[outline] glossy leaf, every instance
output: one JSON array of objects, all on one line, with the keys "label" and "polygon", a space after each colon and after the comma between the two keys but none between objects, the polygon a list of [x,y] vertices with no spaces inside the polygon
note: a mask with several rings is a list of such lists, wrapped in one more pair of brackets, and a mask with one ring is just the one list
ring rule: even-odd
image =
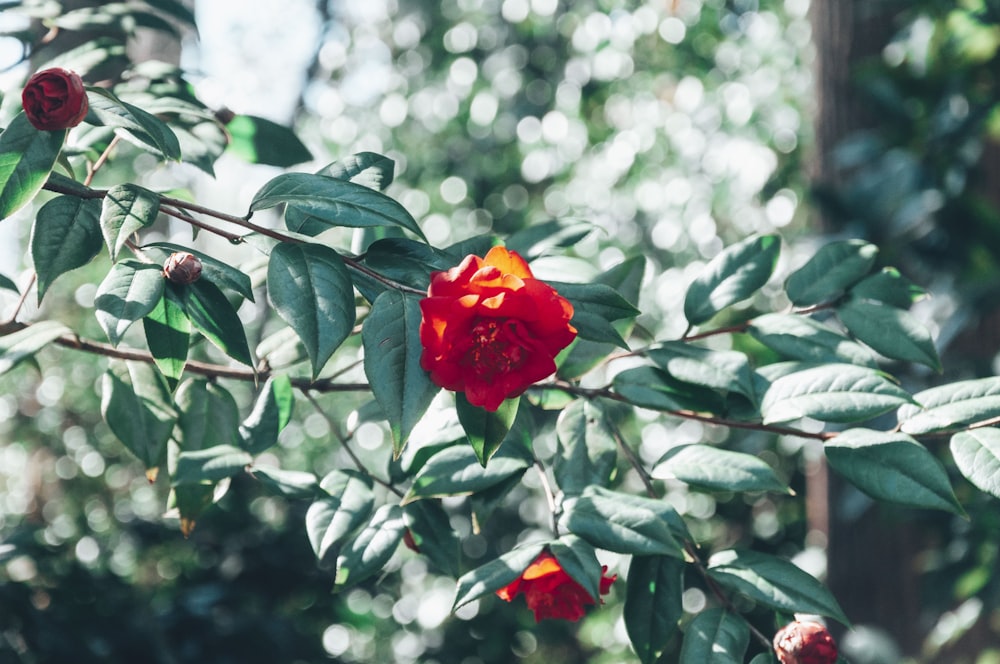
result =
[{"label": "glossy leaf", "polygon": [[697,325],[705,322],[727,307],[749,297],[766,284],[773,272],[780,250],[780,238],[776,235],[765,235],[750,238],[724,249],[712,259],[690,285],[685,296],[684,307],[685,316],[691,325]]},{"label": "glossy leaf", "polygon": [[[445,271],[454,265],[453,260],[441,251],[426,244],[407,238],[386,238],[377,240],[369,245],[365,253],[364,264],[379,274],[423,291],[427,291],[430,281],[430,276],[433,271]],[[386,286],[379,284],[380,289],[384,290]]]},{"label": "glossy leaf", "polygon": [[685,563],[677,558],[666,556],[634,556],[629,566],[624,607],[624,623],[633,648],[642,664],[651,664],[656,661],[669,640],[678,629],[677,623],[683,615],[682,597]]},{"label": "glossy leaf", "polygon": [[176,135],[162,120],[138,107],[123,101],[110,91],[102,88],[90,87],[87,92],[91,115],[95,116],[103,126],[123,129],[141,142],[157,150],[167,160],[178,161],[181,157],[180,145]]},{"label": "glossy leaf", "polygon": [[32,260],[37,277],[38,299],[40,303],[48,288],[56,278],[64,273],[85,265],[99,253],[102,245],[99,218],[101,206],[99,202],[70,196],[59,196],[48,201],[38,210],[31,234],[30,245]]},{"label": "glossy leaf", "polygon": [[449,520],[449,516],[437,501],[423,500],[407,504],[404,508],[404,520],[414,542],[418,548],[420,555],[424,556],[443,572],[455,578],[460,574],[461,554],[461,543]]},{"label": "glossy leaf", "polygon": [[313,227],[288,227],[291,231],[302,232],[312,235],[316,226],[328,228],[343,227],[396,226],[410,231],[423,239],[423,233],[409,212],[393,199],[363,185],[326,176],[301,173],[286,173],[276,177],[264,185],[256,194],[250,205],[251,212],[286,204],[305,214]]},{"label": "glossy leaf", "polygon": [[555,249],[560,249],[573,246],[595,230],[596,226],[591,222],[573,218],[561,218],[530,225],[511,234],[505,241],[505,245],[509,250],[517,252],[529,262],[544,255]]},{"label": "glossy leaf", "polygon": [[778,478],[771,466],[761,459],[750,454],[726,450],[703,444],[687,444],[673,447],[658,461],[651,475],[659,479],[674,478],[689,484],[720,491],[765,491],[792,494],[788,486]]},{"label": "glossy leaf", "polygon": [[127,183],[110,188],[103,200],[100,221],[100,228],[113,262],[117,259],[119,252],[131,235],[142,228],[151,225],[155,220],[159,212],[159,198],[154,192],[136,185]]},{"label": "glossy leaf", "polygon": [[279,434],[290,421],[294,403],[294,393],[289,376],[281,374],[269,377],[261,388],[251,412],[238,428],[241,447],[254,455],[259,454],[277,443]]},{"label": "glossy leaf", "polygon": [[684,639],[678,664],[743,664],[744,655],[749,643],[749,628],[743,618],[729,613],[721,608],[706,609],[697,614],[687,626],[684,632]]},{"label": "glossy leaf", "polygon": [[202,264],[201,278],[209,281],[220,288],[237,294],[250,301],[254,301],[254,295],[250,278],[246,273],[210,255],[192,248],[166,242],[157,242],[144,245],[141,250],[157,263],[162,265],[172,253],[185,252],[190,253],[198,257]]},{"label": "glossy leaf", "polygon": [[373,511],[375,502],[371,479],[354,470],[334,470],[322,480],[321,487],[325,494],[310,505],[306,515],[306,528],[309,541],[318,560],[322,561],[338,554],[339,549],[367,522]]},{"label": "glossy leaf", "polygon": [[530,464],[523,459],[502,454],[494,457],[486,468],[479,463],[476,454],[470,446],[461,444],[449,447],[433,455],[418,471],[403,503],[426,498],[468,495],[499,484],[515,474],[519,476]]},{"label": "glossy leaf", "polygon": [[846,240],[823,245],[806,264],[791,274],[785,284],[789,299],[797,306],[808,306],[826,303],[840,296],[849,288],[869,274],[878,254],[878,248],[871,244],[861,240]]},{"label": "glossy leaf", "polygon": [[579,284],[560,282],[548,282],[560,295],[570,301],[574,308],[574,313],[570,323],[577,329],[580,338],[605,343],[610,343],[628,350],[628,346],[611,323],[617,320],[636,317],[640,312],[619,294],[614,288],[602,283]]},{"label": "glossy leaf", "polygon": [[493,593],[509,584],[519,577],[523,572],[545,548],[545,543],[532,543],[523,545],[467,573],[458,579],[455,599],[453,605],[454,610],[485,595]]},{"label": "glossy leaf", "polygon": [[243,325],[236,310],[219,288],[210,282],[200,280],[187,285],[181,290],[185,311],[194,327],[207,339],[232,358],[251,367],[253,362]]},{"label": "glossy leaf", "polygon": [[864,278],[850,289],[850,294],[854,297],[860,299],[875,300],[902,309],[907,309],[915,302],[925,295],[926,291],[901,275],[897,269],[890,267],[885,267],[880,271]]},{"label": "glossy leaf", "polygon": [[507,399],[500,404],[496,411],[492,412],[470,404],[463,393],[455,393],[456,408],[460,422],[479,463],[485,467],[504,441],[516,418],[520,401],[519,397]]},{"label": "glossy leaf", "polygon": [[32,126],[23,112],[19,112],[0,135],[0,221],[7,218],[34,198],[41,189],[57,160],[67,133],[66,130],[40,131]]},{"label": "glossy leaf", "polygon": [[221,480],[242,473],[252,461],[252,457],[244,451],[231,445],[218,445],[193,451],[182,451],[178,456],[175,470],[172,474],[171,480],[174,486],[191,485],[212,485]]},{"label": "glossy leaf", "polygon": [[933,339],[928,330],[906,311],[888,306],[882,303],[851,298],[845,303],[837,308],[837,315],[851,334],[887,358],[923,364],[937,371],[941,371],[941,364]]},{"label": "glossy leaf", "polygon": [[17,285],[12,279],[4,275],[0,274],[0,289],[8,290],[18,294],[19,292]]},{"label": "glossy leaf", "polygon": [[384,191],[394,179],[395,162],[388,157],[372,152],[361,152],[331,163],[319,170],[317,174],[362,185],[378,191]]},{"label": "glossy leaf", "polygon": [[548,548],[550,552],[557,560],[561,568],[589,594],[596,602],[600,600],[600,581],[602,570],[601,565],[592,546],[581,538],[571,534],[567,534],[549,543]]},{"label": "glossy leaf", "polygon": [[166,284],[162,298],[143,319],[143,324],[147,345],[157,367],[167,380],[168,384],[173,390],[182,375],[187,359],[190,343],[191,324],[185,311],[182,297],[178,295],[171,284]]},{"label": "glossy leaf", "polygon": [[783,376],[772,382],[763,396],[761,404],[761,411],[765,423],[783,422],[808,417],[827,422],[845,423],[862,421],[889,411],[913,400],[907,392],[886,378],[884,374],[867,368],[848,365],[828,365],[806,369]]},{"label": "glossy leaf", "polygon": [[269,490],[273,493],[289,499],[308,499],[320,496],[321,492],[318,479],[312,473],[295,470],[288,470],[263,466],[255,466],[250,469],[250,474]]},{"label": "glossy leaf", "polygon": [[584,539],[596,547],[620,553],[640,555],[668,555],[683,557],[683,546],[675,537],[668,524],[670,518],[665,514],[674,510],[663,501],[616,492],[593,485],[580,496],[566,501],[560,527]]},{"label": "glossy leaf", "polygon": [[965,515],[954,494],[946,471],[937,459],[923,446],[906,434],[881,432],[864,429],[851,429],[841,433],[824,445],[827,460],[833,470],[873,498],[919,508],[938,509]]},{"label": "glossy leaf", "polygon": [[395,456],[399,456],[413,428],[421,418],[440,389],[432,383],[426,371],[421,367],[420,360],[423,348],[420,342],[419,329],[422,317],[418,298],[388,289],[376,299],[362,328],[365,373],[374,395],[389,422]]},{"label": "glossy leaf", "polygon": [[980,428],[954,434],[950,442],[950,450],[960,472],[977,488],[996,497],[1000,497],[1000,430],[993,428]]},{"label": "glossy leaf", "polygon": [[897,414],[901,431],[913,435],[920,435],[949,429],[1000,417],[1000,376],[956,382],[927,389],[914,395],[915,404],[908,404],[901,407]]},{"label": "glossy leaf", "polygon": [[766,314],[753,319],[748,330],[753,337],[761,343],[782,355],[785,359],[798,360],[806,362],[838,362],[875,368],[877,364],[872,354],[862,346],[842,334],[823,324],[803,316],[788,314]]},{"label": "glossy leaf", "polygon": [[263,164],[280,167],[289,167],[312,159],[312,154],[291,129],[263,118],[251,115],[237,115],[225,125],[230,139],[227,149],[232,153],[250,163]]},{"label": "glossy leaf", "polygon": [[239,421],[239,410],[235,400],[229,392],[219,385],[202,378],[192,378],[183,382],[174,394],[174,401],[178,411],[177,425],[174,434],[174,439],[185,452],[223,445],[234,447],[237,440],[237,429]]},{"label": "glossy leaf", "polygon": [[825,587],[811,575],[787,560],[767,554],[748,550],[724,550],[711,556],[708,566],[708,575],[724,587],[747,596],[771,608],[788,613],[799,613],[816,614],[833,618],[845,625],[850,624],[837,602]]},{"label": "glossy leaf", "polygon": [[165,381],[148,363],[113,360],[103,377],[101,409],[102,415],[112,432],[144,465],[147,470],[154,469],[165,461],[168,441],[173,431],[176,416]]},{"label": "glossy leaf", "polygon": [[312,363],[312,376],[316,378],[334,352],[350,334],[355,322],[354,292],[350,276],[339,255],[332,249],[321,245],[281,243],[272,250],[268,266],[268,295],[277,313],[296,333],[303,343]]},{"label": "glossy leaf", "polygon": [[130,260],[126,260],[114,264],[98,288],[95,299],[95,313],[98,321],[113,345],[117,345],[128,328],[136,321],[153,311],[163,297],[165,281],[161,269],[157,266]]},{"label": "glossy leaf", "polygon": [[358,583],[382,570],[392,556],[401,540],[406,527],[404,521],[402,508],[398,505],[382,505],[376,511],[369,524],[354,538],[347,542],[337,560],[336,585],[341,587]]},{"label": "glossy leaf", "polygon": [[718,393],[695,386],[681,383],[657,368],[643,366],[625,370],[615,375],[613,383],[614,390],[627,402],[640,407],[664,411],[689,410],[720,413],[725,409],[724,401]]},{"label": "glossy leaf", "polygon": [[32,357],[43,348],[63,335],[72,334],[71,330],[64,325],[55,321],[41,321],[16,331],[0,336],[0,375],[9,371],[23,361]]},{"label": "glossy leaf", "polygon": [[755,399],[752,374],[747,356],[741,352],[710,350],[682,342],[661,342],[650,347],[643,353],[658,366],[676,379],[680,381],[727,392],[732,391],[742,394],[751,400]]},{"label": "glossy leaf", "polygon": [[607,421],[603,408],[596,402],[581,399],[575,401],[560,414],[556,427],[558,444],[557,453],[553,461],[554,476],[559,487],[565,495],[577,495],[590,485],[606,486],[616,467],[618,449],[614,432]]}]

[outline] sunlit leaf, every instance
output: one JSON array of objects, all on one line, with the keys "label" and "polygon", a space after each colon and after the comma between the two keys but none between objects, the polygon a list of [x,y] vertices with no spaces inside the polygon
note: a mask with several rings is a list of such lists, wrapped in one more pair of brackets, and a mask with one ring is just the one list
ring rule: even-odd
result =
[{"label": "sunlit leaf", "polygon": [[699,612],[687,626],[684,632],[684,639],[680,655],[679,664],[743,664],[744,654],[749,643],[749,628],[743,618],[729,613],[722,608],[712,608]]},{"label": "sunlit leaf", "polygon": [[237,115],[226,124],[226,130],[230,137],[230,142],[227,149],[232,153],[250,163],[263,164],[280,167],[289,167],[312,159],[312,154],[291,129],[263,118],[251,115]]},{"label": "sunlit leaf", "polygon": [[845,423],[862,421],[889,411],[913,400],[905,390],[886,378],[884,374],[867,368],[848,365],[828,365],[806,369],[783,376],[772,382],[763,396],[760,409],[765,423],[783,422],[808,417],[823,421]]},{"label": "sunlit leaf", "polygon": [[33,199],[42,187],[56,162],[66,136],[66,130],[48,131],[37,130],[32,126],[23,112],[19,112],[0,135],[0,220],[5,219]]},{"label": "sunlit leaf", "polygon": [[315,555],[321,562],[336,554],[349,538],[367,522],[374,508],[375,502],[371,479],[354,470],[334,470],[323,479],[321,486],[325,494],[310,505],[306,515],[306,530]]},{"label": "sunlit leaf", "polygon": [[928,330],[906,311],[888,306],[882,303],[851,298],[837,308],[837,315],[851,334],[886,357],[893,359],[919,363],[938,371],[942,370],[941,365],[933,339]]},{"label": "sunlit leaf", "polygon": [[825,325],[804,316],[774,313],[760,316],[753,320],[748,330],[753,337],[769,348],[781,354],[784,358],[809,362],[839,362],[875,368],[876,362],[871,352],[841,333]]},{"label": "sunlit leaf", "polygon": [[502,482],[514,474],[521,475],[530,464],[524,459],[501,454],[495,456],[485,468],[480,464],[475,452],[469,445],[460,444],[449,447],[433,455],[419,470],[413,480],[412,486],[404,499],[404,503],[424,498],[467,495],[486,489]]},{"label": "sunlit leaf", "polygon": [[545,543],[533,543],[521,546],[467,573],[458,579],[455,599],[453,605],[454,610],[485,595],[493,593],[516,580],[545,548]]},{"label": "sunlit leaf", "polygon": [[1000,376],[955,382],[935,387],[916,393],[913,397],[916,404],[907,404],[900,407],[897,416],[902,431],[912,435],[920,435],[990,420],[1000,416]]},{"label": "sunlit leaf", "polygon": [[337,559],[336,586],[341,587],[358,583],[383,569],[396,550],[406,528],[402,508],[398,505],[387,504],[378,508],[367,526],[359,532],[357,536],[346,543]]},{"label": "sunlit leaf", "polygon": [[136,185],[127,183],[110,188],[103,199],[100,220],[100,228],[112,260],[116,260],[121,249],[133,233],[144,227],[151,225],[155,220],[159,212],[159,198],[154,192]]},{"label": "sunlit leaf", "polygon": [[774,270],[780,250],[780,238],[776,235],[764,235],[750,238],[724,249],[711,260],[689,286],[684,301],[684,314],[691,325],[698,325],[708,320],[727,307],[749,297],[766,284]]},{"label": "sunlit leaf", "polygon": [[560,523],[561,527],[579,536],[597,547],[620,553],[640,555],[670,555],[683,558],[683,546],[675,537],[668,524],[671,517],[665,513],[674,511],[666,502],[618,492],[592,486],[580,496],[566,501]]},{"label": "sunlit leaf", "polygon": [[784,493],[792,493],[787,485],[778,478],[771,466],[761,459],[750,454],[726,450],[703,444],[685,444],[671,448],[657,463],[652,474],[656,479],[674,478],[699,487],[722,491],[766,491]]},{"label": "sunlit leaf", "polygon": [[977,488],[996,497],[1000,497],[1000,430],[993,428],[981,428],[957,433],[952,437],[950,443],[951,452],[959,471]]},{"label": "sunlit leaf", "polygon": [[455,393],[456,408],[460,422],[479,463],[485,467],[506,438],[516,417],[520,401],[519,397],[505,399],[495,411],[491,412],[469,403],[464,393]]},{"label": "sunlit leaf", "polygon": [[230,445],[218,445],[194,451],[182,451],[178,456],[175,469],[171,478],[173,486],[194,485],[211,485],[223,479],[242,473],[251,462],[252,458],[247,452]]},{"label": "sunlit leaf", "polygon": [[829,243],[822,246],[807,263],[790,275],[786,282],[786,289],[789,299],[798,306],[807,306],[825,303],[838,297],[868,274],[872,267],[878,254],[878,248],[871,244],[861,240],[848,240]]},{"label": "sunlit leaf", "polygon": [[54,321],[41,321],[0,337],[0,375],[6,373],[23,361],[32,357],[39,351],[63,335],[72,333],[70,329],[61,323]]},{"label": "sunlit leaf", "polygon": [[229,356],[245,365],[252,366],[253,362],[243,325],[236,310],[220,289],[210,282],[198,280],[183,287],[181,291],[186,313],[192,324],[201,334]]},{"label": "sunlit leaf", "polygon": [[164,292],[165,280],[160,267],[131,260],[127,260],[113,264],[109,272],[98,287],[95,299],[95,313],[98,321],[113,345],[117,345],[128,328],[136,321],[151,313],[160,301]]},{"label": "sunlit leaf", "polygon": [[168,160],[178,161],[182,156],[178,138],[166,124],[155,116],[118,98],[112,91],[103,88],[91,87],[87,91],[91,115],[105,126],[123,129],[141,142],[157,150]]},{"label": "sunlit leaf", "polygon": [[617,460],[617,445],[614,434],[599,403],[581,399],[574,402],[560,414],[556,427],[558,446],[557,454],[553,461],[553,470],[558,487],[567,495],[576,495],[592,484],[606,485],[615,469]]},{"label": "sunlit leaf", "polygon": [[252,454],[259,454],[277,443],[279,434],[290,421],[294,403],[294,394],[290,379],[285,375],[270,376],[260,389],[252,411],[239,426],[240,446]]},{"label": "sunlit leaf", "polygon": [[38,210],[32,230],[30,245],[32,260],[37,277],[38,299],[40,303],[48,288],[57,277],[64,273],[85,265],[99,253],[102,245],[99,219],[101,207],[99,201],[67,196],[59,196],[48,201]]}]

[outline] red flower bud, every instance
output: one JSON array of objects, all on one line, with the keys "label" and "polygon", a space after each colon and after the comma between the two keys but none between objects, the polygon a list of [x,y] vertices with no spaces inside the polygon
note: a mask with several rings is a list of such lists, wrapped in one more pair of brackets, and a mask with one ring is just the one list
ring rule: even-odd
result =
[{"label": "red flower bud", "polygon": [[417,553],[421,552],[420,548],[415,539],[410,529],[405,529],[403,537],[403,541],[407,548]]},{"label": "red flower bud", "polygon": [[802,622],[796,621],[787,625],[776,633],[773,643],[774,649],[781,664],[835,664],[838,657],[838,651],[835,642],[825,627],[821,624],[814,622]]},{"label": "red flower bud", "polygon": [[570,323],[574,313],[572,305],[549,285],[534,278],[527,264],[521,256],[502,247],[494,247],[482,258],[471,254],[451,270],[432,273],[428,296],[420,302],[422,317],[419,334],[423,349],[421,364],[435,384],[448,390],[464,393],[470,404],[495,412],[505,399],[518,396],[535,383],[556,371],[554,357],[574,340],[578,332]]},{"label": "red flower bud", "polygon": [[[596,600],[575,580],[563,570],[557,558],[547,551],[543,551],[524,571],[519,578],[495,592],[502,599],[509,602],[519,594],[524,594],[528,608],[534,611],[536,622],[549,618],[564,619],[577,622],[585,613],[585,607],[596,604]],[[603,566],[599,587],[600,594],[607,594],[618,575],[606,576],[607,567]]]},{"label": "red flower bud", "polygon": [[27,82],[22,92],[22,105],[28,120],[36,129],[48,131],[66,129],[77,126],[87,114],[89,106],[82,79],[74,72],[59,68],[52,68],[37,72]]},{"label": "red flower bud", "polygon": [[177,252],[170,255],[164,264],[163,269],[164,276],[172,282],[179,284],[189,284],[199,279],[202,272],[202,263],[197,257],[190,253],[184,252]]}]

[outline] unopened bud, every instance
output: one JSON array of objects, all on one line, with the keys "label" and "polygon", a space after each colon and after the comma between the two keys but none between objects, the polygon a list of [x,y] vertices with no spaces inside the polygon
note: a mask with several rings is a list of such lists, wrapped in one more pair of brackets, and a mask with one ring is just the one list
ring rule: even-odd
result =
[{"label": "unopened bud", "polygon": [[408,548],[417,553],[421,553],[419,545],[416,542],[414,537],[412,533],[408,528],[404,532],[403,539],[404,543]]},{"label": "unopened bud", "polygon": [[202,271],[202,264],[199,258],[190,253],[184,252],[177,252],[170,255],[164,264],[163,269],[164,276],[172,282],[178,284],[188,284],[192,283],[200,278]]},{"label": "unopened bud", "polygon": [[783,664],[835,664],[838,657],[838,651],[832,636],[822,624],[815,622],[803,622],[797,621],[784,626],[774,637],[773,646],[778,659]]}]

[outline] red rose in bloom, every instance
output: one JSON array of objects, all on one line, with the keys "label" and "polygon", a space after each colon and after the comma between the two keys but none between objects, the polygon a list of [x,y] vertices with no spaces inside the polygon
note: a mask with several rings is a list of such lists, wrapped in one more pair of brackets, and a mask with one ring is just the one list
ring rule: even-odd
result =
[{"label": "red rose in bloom", "polygon": [[838,657],[838,651],[835,642],[825,627],[821,624],[814,622],[800,622],[796,621],[787,625],[776,634],[773,642],[774,650],[781,664],[835,664]]},{"label": "red rose in bloom", "polygon": [[502,247],[493,247],[484,258],[471,255],[449,271],[432,273],[428,296],[420,302],[423,317],[420,328],[420,338],[424,349],[420,362],[435,384],[452,391],[463,391],[471,404],[495,411],[505,399],[521,395],[529,386],[553,373],[556,369],[553,358],[575,338],[576,330],[570,323],[574,307],[550,286],[534,278],[529,267],[521,256]]},{"label": "red rose in bloom", "polygon": [[29,122],[38,130],[59,130],[73,127],[81,123],[88,111],[88,101],[81,77],[74,72],[59,68],[51,68],[36,73],[27,82],[22,92],[22,104]]},{"label": "red rose in bloom", "polygon": [[[535,614],[536,622],[549,618],[565,619],[573,621],[579,620],[585,613],[584,607],[596,604],[595,599],[578,583],[564,571],[555,557],[547,551],[543,551],[518,579],[495,592],[499,597],[508,602],[522,592],[525,596],[527,605]],[[600,594],[607,594],[618,575],[604,576],[608,566],[603,566],[600,584]]]}]

